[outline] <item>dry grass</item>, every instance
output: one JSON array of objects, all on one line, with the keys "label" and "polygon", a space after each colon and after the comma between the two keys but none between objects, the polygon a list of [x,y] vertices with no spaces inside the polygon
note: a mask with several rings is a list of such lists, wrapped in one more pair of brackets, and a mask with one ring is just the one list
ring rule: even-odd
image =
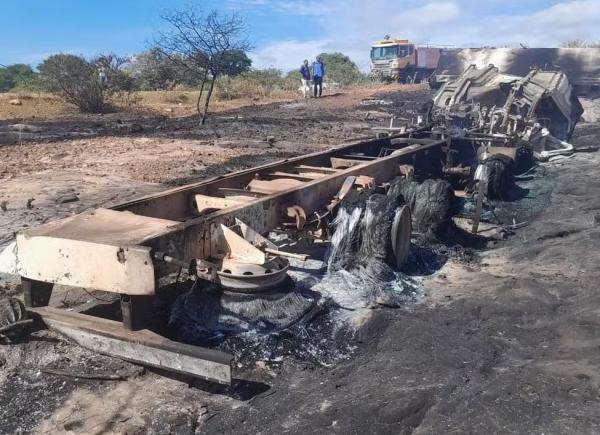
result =
[{"label": "dry grass", "polygon": [[[179,90],[171,91],[142,91],[137,93],[140,98],[138,105],[143,108],[152,110],[166,114],[172,113],[175,116],[187,115],[196,113],[196,105],[199,91]],[[273,102],[293,100],[299,96],[292,92],[281,92],[268,97],[258,96],[254,98],[240,98],[229,100],[219,99],[214,95],[211,102],[210,111],[216,112],[254,105],[268,104]],[[204,98],[200,103],[204,105]]]},{"label": "dry grass", "polygon": [[[0,120],[52,119],[79,115],[80,113],[75,107],[64,102],[60,98],[44,93],[29,93],[25,94],[5,93],[0,93]],[[174,90],[172,91],[144,91],[136,92],[132,99],[134,104],[125,104],[123,99],[118,99],[113,102],[119,109],[128,112],[142,112],[159,113],[168,116],[184,116],[196,113],[196,103],[198,96],[198,91]],[[211,103],[210,111],[217,112],[252,105],[268,104],[273,102],[293,100],[298,97],[295,93],[278,93],[270,97],[250,98],[242,98],[220,101],[215,97]],[[17,98],[21,101],[21,105],[10,105],[9,101]]]},{"label": "dry grass", "polygon": [[[65,117],[82,116],[76,108],[64,102],[60,98],[44,93],[0,93],[0,121],[5,120],[56,119]],[[131,104],[126,104],[125,100],[120,98],[113,101],[114,105],[124,112],[138,112],[142,114],[158,114],[175,117],[195,114],[198,91],[190,90],[174,90],[170,91],[143,91],[137,92],[130,98]],[[300,98],[299,93],[290,91],[278,90],[267,96],[258,93],[254,96],[231,99],[218,99],[215,93],[210,109],[211,112],[220,112],[242,107],[290,101]],[[328,91],[329,92],[349,92],[366,97],[380,91],[386,91],[398,89],[418,89],[424,85],[400,85],[396,84],[384,85],[375,83]],[[10,105],[9,101],[16,98],[21,99],[21,106]]]},{"label": "dry grass", "polygon": [[[60,98],[44,93],[0,93],[0,120],[14,120],[40,118],[54,118],[76,113],[76,109],[64,102]],[[18,99],[22,101],[22,106],[10,105],[9,100]]]}]

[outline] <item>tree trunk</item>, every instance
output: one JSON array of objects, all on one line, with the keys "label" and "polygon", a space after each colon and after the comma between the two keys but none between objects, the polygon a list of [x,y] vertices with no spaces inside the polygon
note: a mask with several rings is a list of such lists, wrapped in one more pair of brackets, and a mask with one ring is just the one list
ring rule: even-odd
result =
[{"label": "tree trunk", "polygon": [[209,104],[212,93],[217,76],[216,74],[213,74],[212,80],[210,86],[205,103],[204,111],[201,122],[201,125],[204,125],[207,117]]},{"label": "tree trunk", "polygon": [[202,113],[201,112],[200,107],[200,103],[207,77],[207,73],[205,72],[203,76],[199,94],[196,105],[198,114]]}]

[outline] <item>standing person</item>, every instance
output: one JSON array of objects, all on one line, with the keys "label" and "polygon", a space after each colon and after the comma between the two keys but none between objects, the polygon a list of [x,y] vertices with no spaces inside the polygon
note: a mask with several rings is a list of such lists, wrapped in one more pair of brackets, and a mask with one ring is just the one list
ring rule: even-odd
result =
[{"label": "standing person", "polygon": [[322,84],[325,71],[325,68],[320,56],[317,56],[316,60],[312,66],[312,71],[314,87],[314,97],[321,97],[322,93]]},{"label": "standing person", "polygon": [[309,67],[308,60],[304,60],[303,64],[300,69],[301,81],[302,86],[302,90],[304,98],[308,98],[309,96],[310,88],[311,72]]}]

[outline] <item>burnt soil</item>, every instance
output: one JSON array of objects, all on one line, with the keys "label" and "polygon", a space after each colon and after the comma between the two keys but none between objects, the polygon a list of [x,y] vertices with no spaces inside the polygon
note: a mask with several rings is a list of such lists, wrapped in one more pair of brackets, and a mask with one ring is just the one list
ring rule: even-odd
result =
[{"label": "burnt soil", "polygon": [[[599,433],[600,424],[600,294],[597,290],[600,234],[600,154],[582,153],[549,163],[521,186],[529,192],[502,210],[529,223],[505,241],[489,241],[484,248],[464,250],[449,246],[447,260],[419,278],[425,292],[418,301],[397,309],[374,307],[353,334],[326,336],[349,351],[334,363],[322,364],[299,353],[234,364],[235,381],[230,388],[147,370],[109,358],[97,356],[69,343],[49,331],[40,330],[12,345],[0,345],[0,432],[73,433],[403,433]],[[122,380],[85,380],[43,373],[48,367],[74,373],[122,374]],[[579,124],[574,140],[597,141],[600,131],[597,123]],[[52,305],[76,305],[90,299],[85,293],[54,294]],[[348,111],[350,124],[362,106],[338,108],[332,103],[332,117]],[[315,343],[310,337],[291,343],[296,349]],[[396,100],[414,100],[413,95],[395,93],[386,97]],[[40,213],[45,219],[57,212],[53,202]],[[20,290],[9,282],[3,292],[18,295]],[[271,117],[268,107],[261,119]],[[17,177],[35,177],[30,172]]]}]

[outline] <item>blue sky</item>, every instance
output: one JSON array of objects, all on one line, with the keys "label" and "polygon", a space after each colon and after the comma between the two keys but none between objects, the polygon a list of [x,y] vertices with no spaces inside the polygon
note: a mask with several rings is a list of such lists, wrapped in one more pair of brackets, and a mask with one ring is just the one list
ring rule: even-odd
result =
[{"label": "blue sky", "polygon": [[205,9],[236,10],[247,17],[251,40],[255,48],[251,56],[256,67],[272,66],[285,70],[295,68],[303,58],[311,58],[323,51],[341,51],[352,57],[364,69],[368,62],[368,49],[371,42],[387,34],[397,37],[408,38],[422,44],[461,46],[517,46],[522,43],[532,46],[557,46],[566,39],[600,40],[600,0],[543,1],[539,0],[491,0],[478,2],[470,0],[228,0],[18,0],[0,0],[0,65],[21,62],[35,65],[51,54],[61,52],[91,56],[106,52],[128,55],[147,49],[153,36],[162,26],[160,14],[167,9],[196,5]]}]

